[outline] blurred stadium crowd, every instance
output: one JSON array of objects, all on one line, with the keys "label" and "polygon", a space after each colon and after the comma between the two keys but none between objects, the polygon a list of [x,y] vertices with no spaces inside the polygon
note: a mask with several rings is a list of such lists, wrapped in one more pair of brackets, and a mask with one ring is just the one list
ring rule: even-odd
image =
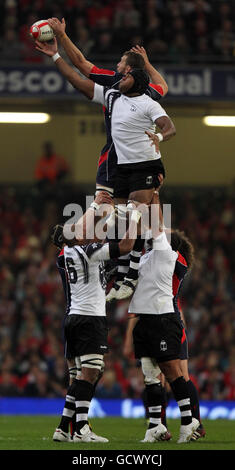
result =
[{"label": "blurred stadium crowd", "polygon": [[[61,280],[56,267],[56,248],[50,243],[49,228],[61,220],[61,208],[72,200],[84,206],[85,195],[76,188],[60,184],[59,188],[52,187],[51,193],[26,186],[0,188],[0,213],[1,217],[0,238],[0,396],[64,397],[68,383],[68,375],[63,353],[62,328],[65,309],[64,295]],[[189,372],[198,389],[201,399],[216,399],[235,400],[235,293],[234,289],[235,255],[232,250],[235,240],[235,188],[188,189],[163,187],[161,200],[165,203],[172,203],[172,226],[185,230],[195,246],[196,262],[192,272],[186,281],[182,294],[182,306],[186,318],[190,351]],[[110,353],[106,357],[106,371],[96,390],[96,396],[102,398],[140,398],[144,386],[141,371],[133,356],[125,357],[123,348],[127,319],[127,301],[122,301],[108,308]]]},{"label": "blurred stadium crowd", "polygon": [[48,59],[37,53],[29,36],[29,28],[37,20],[55,16],[59,18],[65,17],[67,24],[67,33],[84,54],[93,60],[97,60],[102,62],[118,60],[121,53],[137,44],[145,46],[152,61],[175,63],[233,63],[235,59],[234,0],[124,0],[36,0],[32,2],[28,0],[1,0],[0,5],[0,28],[1,34],[0,59],[7,62],[47,62]]}]

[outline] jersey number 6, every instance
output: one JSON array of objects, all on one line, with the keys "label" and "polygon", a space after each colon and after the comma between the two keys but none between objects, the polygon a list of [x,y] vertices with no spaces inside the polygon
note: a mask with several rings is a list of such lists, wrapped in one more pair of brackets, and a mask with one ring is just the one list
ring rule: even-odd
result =
[{"label": "jersey number 6", "polygon": [[66,257],[66,265],[69,278],[69,280],[71,284],[75,284],[77,281],[77,272],[75,268],[74,267],[74,260],[72,258],[68,257],[67,259]]}]

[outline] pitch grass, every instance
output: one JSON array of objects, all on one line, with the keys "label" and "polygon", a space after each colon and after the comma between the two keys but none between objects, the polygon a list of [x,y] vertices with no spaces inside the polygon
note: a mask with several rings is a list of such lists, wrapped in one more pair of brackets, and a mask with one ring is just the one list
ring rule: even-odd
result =
[{"label": "pitch grass", "polygon": [[107,418],[98,418],[90,420],[94,431],[98,434],[108,438],[110,443],[61,443],[53,442],[52,437],[54,431],[59,421],[59,417],[52,416],[0,416],[0,450],[92,450],[183,450],[235,450],[235,421],[223,420],[204,420],[203,423],[206,430],[206,437],[186,444],[177,444],[180,423],[179,420],[168,420],[168,427],[172,434],[172,440],[168,442],[146,443],[141,443],[140,440],[144,438],[146,427],[145,419]]}]

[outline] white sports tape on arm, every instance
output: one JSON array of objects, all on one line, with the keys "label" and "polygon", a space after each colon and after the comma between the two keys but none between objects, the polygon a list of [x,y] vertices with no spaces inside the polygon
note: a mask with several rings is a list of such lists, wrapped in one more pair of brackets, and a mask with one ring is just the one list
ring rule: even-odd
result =
[{"label": "white sports tape on arm", "polygon": [[52,57],[53,62],[55,62],[61,57],[59,53],[57,51]]},{"label": "white sports tape on arm", "polygon": [[162,142],[163,140],[163,135],[161,133],[157,133],[156,135],[158,138],[159,142]]}]

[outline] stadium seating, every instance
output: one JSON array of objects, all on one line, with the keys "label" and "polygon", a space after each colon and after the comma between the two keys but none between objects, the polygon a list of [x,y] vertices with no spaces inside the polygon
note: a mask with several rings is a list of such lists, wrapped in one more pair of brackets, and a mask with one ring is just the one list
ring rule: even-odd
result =
[{"label": "stadium seating", "polygon": [[64,15],[67,22],[67,31],[72,40],[77,43],[84,54],[93,60],[112,61],[119,58],[121,50],[126,50],[137,44],[144,44],[153,62],[188,63],[233,63],[235,51],[234,12],[234,1],[226,2],[215,0],[211,2],[203,0],[196,1],[192,0],[183,1],[179,0],[118,0],[98,0],[91,2],[87,0],[71,0],[52,2],[41,0],[33,4],[27,0],[13,0],[1,2],[0,11],[1,36],[0,59],[8,61],[40,62],[47,60],[35,52],[32,42],[28,35],[29,27],[37,20],[54,16],[61,19]]},{"label": "stadium seating", "polygon": [[[48,228],[61,221],[61,209],[68,201],[75,200],[82,205],[84,200],[84,194],[75,186],[61,184],[59,194],[49,196],[41,191],[39,196],[36,186],[18,185],[7,187],[2,186],[0,190],[0,210],[1,216],[0,239],[0,293],[1,297],[0,314],[0,396],[64,397],[68,377],[63,357],[62,326],[64,314],[64,296],[61,281],[55,264],[56,258],[56,249],[51,245]],[[173,226],[184,230],[194,244],[196,257],[195,265],[182,291],[182,306],[186,319],[189,343],[190,359],[190,373],[198,388],[202,400],[235,400],[235,369],[234,328],[235,315],[234,278],[235,259],[232,250],[235,232],[234,215],[235,187],[221,188],[196,188],[182,189],[165,186],[162,190],[162,202],[172,203]],[[140,398],[143,388],[143,381],[141,371],[132,356],[127,358],[123,354],[123,342],[126,328],[127,312],[127,301],[121,301],[115,308],[111,305],[108,309],[110,354],[106,357],[106,374],[97,389],[97,396],[108,398]]]}]

